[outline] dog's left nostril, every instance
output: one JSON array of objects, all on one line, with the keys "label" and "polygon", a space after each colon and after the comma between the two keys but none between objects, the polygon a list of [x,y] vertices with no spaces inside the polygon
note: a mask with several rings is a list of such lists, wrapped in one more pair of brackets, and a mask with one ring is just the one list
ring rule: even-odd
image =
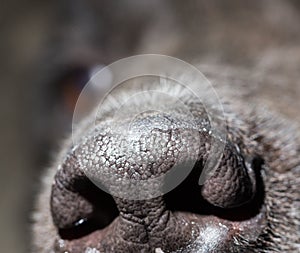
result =
[{"label": "dog's left nostril", "polygon": [[240,150],[228,144],[225,147],[222,159],[219,165],[216,169],[212,171],[208,178],[205,182],[202,189],[202,194],[203,198],[213,205],[223,208],[231,208],[240,206],[250,201],[254,197],[256,190],[256,182],[255,173],[252,167],[252,164],[245,160],[244,156],[238,151]]}]

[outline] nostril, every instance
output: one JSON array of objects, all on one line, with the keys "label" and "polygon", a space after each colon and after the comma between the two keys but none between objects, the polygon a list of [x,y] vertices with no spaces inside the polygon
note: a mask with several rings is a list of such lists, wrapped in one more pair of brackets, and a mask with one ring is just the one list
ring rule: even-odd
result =
[{"label": "nostril", "polygon": [[103,229],[110,225],[113,221],[119,214],[117,207],[112,197],[107,193],[101,190],[96,186],[92,183],[87,181],[86,183],[80,183],[80,187],[78,189],[78,193],[85,199],[92,204],[93,208],[93,212],[87,216],[73,222],[71,226],[67,228],[59,228],[59,234],[62,239],[72,240],[80,238],[92,233],[97,230]]},{"label": "nostril", "polygon": [[93,213],[89,216],[89,220],[94,223],[97,223],[98,229],[102,229],[108,226],[119,214],[117,206],[112,196],[106,192],[97,187],[97,186],[87,179],[85,184],[79,183],[80,186],[77,187],[78,193],[90,203],[91,203],[93,207]]},{"label": "nostril", "polygon": [[53,222],[57,228],[62,239],[76,239],[84,236],[96,230],[102,229],[108,226],[118,215],[118,210],[112,197],[107,193],[101,190],[90,181],[78,167],[76,156],[70,155],[56,173],[55,177],[55,181],[52,186],[51,199],[50,203]]},{"label": "nostril", "polygon": [[203,187],[198,185],[198,180],[202,170],[202,161],[197,162],[188,177],[176,188],[164,196],[165,202],[168,210],[175,212],[177,211],[190,213],[203,216],[212,215],[230,221],[244,221],[250,219],[260,213],[260,211],[264,203],[264,186],[260,171],[264,161],[259,157],[254,157],[251,163],[251,166],[253,170],[256,190],[253,196],[246,202],[242,205],[230,208],[219,207],[212,204],[203,197]]},{"label": "nostril", "polygon": [[201,188],[198,184],[199,177],[202,171],[202,161],[198,161],[195,165],[191,172],[185,179],[181,184],[171,191],[164,195],[165,202],[168,210],[175,211],[181,211],[193,213],[198,214],[203,213],[205,209],[205,201],[201,197]]}]

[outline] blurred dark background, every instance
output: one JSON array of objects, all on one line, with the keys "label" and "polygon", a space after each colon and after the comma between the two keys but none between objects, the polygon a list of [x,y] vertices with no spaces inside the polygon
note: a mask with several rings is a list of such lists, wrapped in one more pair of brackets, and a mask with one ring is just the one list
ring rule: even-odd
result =
[{"label": "blurred dark background", "polygon": [[279,111],[299,122],[300,96],[299,72],[300,74],[300,2],[296,0],[218,1],[144,0],[111,1],[107,0],[38,0],[11,1],[0,0],[0,113],[1,117],[0,142],[0,251],[8,253],[29,252],[30,235],[29,231],[30,215],[34,197],[38,189],[41,173],[49,164],[59,146],[60,140],[65,137],[70,130],[73,109],[77,97],[94,67],[106,65],[126,56],[143,53],[158,53],[176,56],[191,63],[220,64],[247,68],[275,77],[262,86],[259,95]]}]

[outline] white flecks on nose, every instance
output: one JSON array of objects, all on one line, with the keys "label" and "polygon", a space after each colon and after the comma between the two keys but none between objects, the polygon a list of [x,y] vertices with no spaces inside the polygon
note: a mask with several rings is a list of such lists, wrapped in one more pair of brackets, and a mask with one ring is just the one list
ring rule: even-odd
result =
[{"label": "white flecks on nose", "polygon": [[155,251],[155,253],[164,253],[161,248],[156,248]]},{"label": "white flecks on nose", "polygon": [[195,241],[185,248],[178,251],[175,253],[206,253],[214,251],[225,237],[229,229],[224,225],[220,223],[217,225],[209,225],[204,228],[200,230],[199,236],[195,239]]},{"label": "white flecks on nose", "polygon": [[88,247],[87,249],[86,247],[85,253],[102,253],[100,251],[94,248],[92,248]]}]

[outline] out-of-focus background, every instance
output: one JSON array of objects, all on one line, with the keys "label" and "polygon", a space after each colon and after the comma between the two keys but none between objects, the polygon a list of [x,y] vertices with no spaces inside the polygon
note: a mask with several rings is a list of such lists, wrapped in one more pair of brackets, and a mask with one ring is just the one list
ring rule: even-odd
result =
[{"label": "out-of-focus background", "polygon": [[1,117],[0,132],[0,252],[11,253],[29,252],[30,232],[30,213],[35,195],[38,190],[41,173],[49,164],[59,146],[59,142],[70,130],[72,111],[78,95],[93,69],[110,63],[126,56],[143,53],[158,53],[176,56],[191,63],[220,64],[242,67],[264,73],[272,77],[261,89],[260,93],[265,100],[280,111],[300,122],[299,110],[300,106],[300,2],[296,0],[217,1],[193,0],[184,1],[178,0],[127,0],[121,1],[99,0],[23,0],[0,0],[0,113]]}]

